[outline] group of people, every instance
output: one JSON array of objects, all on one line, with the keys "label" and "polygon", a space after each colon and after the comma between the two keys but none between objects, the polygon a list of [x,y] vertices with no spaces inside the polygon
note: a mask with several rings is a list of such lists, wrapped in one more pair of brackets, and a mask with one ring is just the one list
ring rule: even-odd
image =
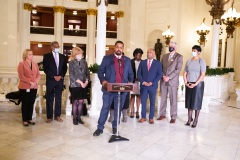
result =
[{"label": "group of people", "polygon": [[[178,45],[174,42],[170,42],[169,47],[169,53],[163,55],[161,61],[155,59],[156,55],[154,49],[150,48],[147,52],[147,60],[142,60],[143,51],[139,48],[134,49],[132,60],[123,54],[124,44],[121,40],[115,43],[114,53],[109,55],[104,56],[98,71],[98,76],[102,86],[103,98],[103,105],[100,112],[97,129],[92,135],[98,136],[102,133],[111,108],[111,113],[112,131],[115,135],[117,131],[117,126],[120,122],[121,112],[118,115],[118,94],[114,92],[108,92],[105,87],[109,83],[135,83],[138,87],[136,91],[130,93],[130,101],[128,92],[121,92],[120,97],[120,112],[122,109],[126,120],[127,109],[130,103],[130,117],[141,118],[137,121],[140,123],[147,121],[146,110],[147,100],[149,95],[150,102],[149,123],[154,124],[155,99],[159,80],[160,82],[161,102],[159,116],[156,120],[162,120],[166,118],[167,98],[169,94],[170,104],[170,123],[175,123],[177,116],[177,97],[179,82],[179,76],[182,66],[183,56],[176,51]],[[46,77],[46,107],[47,123],[51,123],[53,119],[59,122],[64,121],[61,117],[61,100],[65,75],[67,71],[67,63],[63,54],[59,54],[60,48],[58,41],[52,41],[51,46],[52,52],[45,54],[43,60],[43,66]],[[204,89],[204,78],[206,70],[206,63],[200,56],[201,50],[200,46],[196,45],[192,47],[192,58],[187,61],[184,69],[185,97],[185,106],[188,110],[188,120],[186,125],[197,126],[198,118],[201,109]],[[78,47],[74,47],[70,56],[69,69],[70,84],[69,89],[71,94],[73,125],[84,124],[81,118],[81,113],[83,104],[83,100],[87,98],[87,86],[90,81],[90,75],[87,63],[84,57],[83,50]],[[22,120],[24,126],[34,125],[36,123],[32,121],[33,106],[36,98],[37,88],[40,77],[38,66],[33,60],[33,53],[29,48],[23,51],[23,61],[19,63],[18,67],[19,83],[19,87],[22,97]],[[142,106],[140,115],[139,113],[140,103]],[[193,120],[192,114],[195,110],[195,116]],[[55,105],[53,114],[53,104]],[[135,108],[135,101],[136,103],[136,111]]]}]

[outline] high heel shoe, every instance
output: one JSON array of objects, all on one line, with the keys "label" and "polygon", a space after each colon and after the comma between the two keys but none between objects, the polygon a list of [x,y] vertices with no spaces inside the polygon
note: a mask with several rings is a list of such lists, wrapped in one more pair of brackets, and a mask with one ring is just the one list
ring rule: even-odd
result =
[{"label": "high heel shoe", "polygon": [[134,112],[130,112],[130,118],[134,118]]},{"label": "high heel shoe", "polygon": [[136,118],[139,118],[139,112],[136,112]]},{"label": "high heel shoe", "polygon": [[28,121],[28,124],[35,125],[35,122],[31,121]]},{"label": "high heel shoe", "polygon": [[197,124],[197,120],[196,122],[194,121],[191,127],[194,128],[196,128]]},{"label": "high heel shoe", "polygon": [[73,119],[73,123],[74,125],[78,125],[78,123],[77,119]]},{"label": "high heel shoe", "polygon": [[184,125],[189,126],[190,126],[190,125],[193,120],[192,118],[190,122],[189,121]]},{"label": "high heel shoe", "polygon": [[79,122],[80,124],[84,124],[84,122],[80,119],[82,118],[79,118]]}]

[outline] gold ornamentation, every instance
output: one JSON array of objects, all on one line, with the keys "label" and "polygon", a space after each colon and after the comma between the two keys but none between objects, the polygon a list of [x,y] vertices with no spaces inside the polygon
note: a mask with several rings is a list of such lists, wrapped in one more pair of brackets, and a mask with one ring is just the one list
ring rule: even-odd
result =
[{"label": "gold ornamentation", "polygon": [[95,9],[90,9],[92,8],[86,10],[86,12],[87,15],[95,15],[96,17],[97,13],[97,10]]},{"label": "gold ornamentation", "polygon": [[122,11],[118,11],[120,12],[116,12],[116,17],[119,18],[124,17],[124,12]]},{"label": "gold ornamentation", "polygon": [[53,8],[54,12],[58,12],[63,13],[65,12],[66,8],[62,6],[54,6]]},{"label": "gold ornamentation", "polygon": [[33,7],[32,4],[28,3],[24,3],[24,10],[26,10],[31,11]]}]

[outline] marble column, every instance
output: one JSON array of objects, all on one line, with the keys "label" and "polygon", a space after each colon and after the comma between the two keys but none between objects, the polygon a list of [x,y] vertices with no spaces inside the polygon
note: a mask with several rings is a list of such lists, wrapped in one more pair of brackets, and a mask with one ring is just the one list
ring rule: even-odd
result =
[{"label": "marble column", "polygon": [[64,8],[66,7],[60,6],[55,6],[53,7],[54,13],[54,30],[55,40],[58,41],[61,48],[60,47],[60,52],[63,53],[63,43],[62,43],[63,29],[64,28],[63,25],[64,13],[66,9]]},{"label": "marble column", "polygon": [[105,54],[106,40],[106,5],[104,0],[101,0],[98,5],[97,20],[97,36],[96,53],[96,63],[99,64],[100,64]]},{"label": "marble column", "polygon": [[122,11],[118,11],[120,12],[116,12],[117,22],[117,39],[123,41],[124,41],[124,37],[125,39],[124,34],[124,17],[123,19],[124,15],[124,12]]},{"label": "marble column", "polygon": [[218,67],[218,55],[219,41],[219,37],[220,25],[216,24],[216,21],[214,21],[213,27],[212,38],[212,42],[211,57],[211,62],[210,66],[211,68],[215,68]]},{"label": "marble column", "polygon": [[24,7],[21,23],[20,25],[21,29],[21,40],[20,51],[21,53],[24,49],[29,48],[30,48],[30,44],[29,40],[25,40],[26,36],[30,34],[30,19],[31,19],[30,17],[32,9],[32,4],[26,3],[24,3],[23,7]]},{"label": "marble column", "polygon": [[92,9],[90,8],[86,10],[87,16],[88,14],[87,19],[87,32],[88,42],[86,50],[86,56],[88,64],[88,65],[93,64],[96,62],[95,51],[95,38],[96,22],[96,17],[97,11],[96,9]]},{"label": "marble column", "polygon": [[226,62],[226,67],[231,68],[233,68],[234,64],[234,58],[235,44],[235,37],[237,36],[232,37],[234,38],[227,38],[227,47]]}]

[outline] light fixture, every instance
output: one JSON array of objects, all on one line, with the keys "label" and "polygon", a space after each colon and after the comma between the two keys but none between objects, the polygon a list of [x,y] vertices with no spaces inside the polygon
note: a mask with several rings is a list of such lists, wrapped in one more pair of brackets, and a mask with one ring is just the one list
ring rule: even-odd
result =
[{"label": "light fixture", "polygon": [[73,42],[72,47],[76,47],[77,46],[75,42],[74,44]]},{"label": "light fixture", "polygon": [[200,36],[198,41],[200,45],[205,45],[206,41],[207,41],[206,36],[210,31],[212,29],[206,25],[205,24],[205,19],[204,17],[203,21],[200,26],[196,27],[196,31],[199,36]]},{"label": "light fixture", "polygon": [[37,10],[35,9],[33,9],[32,12],[33,14],[37,14]]},{"label": "light fixture", "polygon": [[107,52],[109,49],[109,47],[107,45],[105,49]]},{"label": "light fixture", "polygon": [[38,47],[41,48],[42,48],[42,44],[40,43],[38,43]]},{"label": "light fixture", "polygon": [[235,10],[237,9],[233,8],[234,2],[234,0],[233,0],[231,8],[229,8],[227,12],[221,17],[222,21],[226,26],[227,38],[231,38],[229,37],[233,38],[233,33],[235,29],[235,27],[240,21],[240,14]]},{"label": "light fixture", "polygon": [[170,41],[174,36],[175,34],[171,31],[170,31],[169,27],[170,29],[170,25],[166,26],[169,28],[164,32],[163,31],[162,35],[166,41],[165,42],[167,47],[169,45]]},{"label": "light fixture", "polygon": [[213,17],[212,22],[212,26],[213,24],[214,19],[216,23],[216,24],[220,24],[221,26],[221,17],[224,13],[225,12],[224,7],[224,5],[228,3],[231,0],[206,0],[206,3],[212,7],[210,11],[209,11],[211,16]]},{"label": "light fixture", "polygon": [[111,16],[111,20],[115,20],[115,16]]},{"label": "light fixture", "polygon": [[77,11],[73,11],[73,15],[77,15],[78,14]]}]

